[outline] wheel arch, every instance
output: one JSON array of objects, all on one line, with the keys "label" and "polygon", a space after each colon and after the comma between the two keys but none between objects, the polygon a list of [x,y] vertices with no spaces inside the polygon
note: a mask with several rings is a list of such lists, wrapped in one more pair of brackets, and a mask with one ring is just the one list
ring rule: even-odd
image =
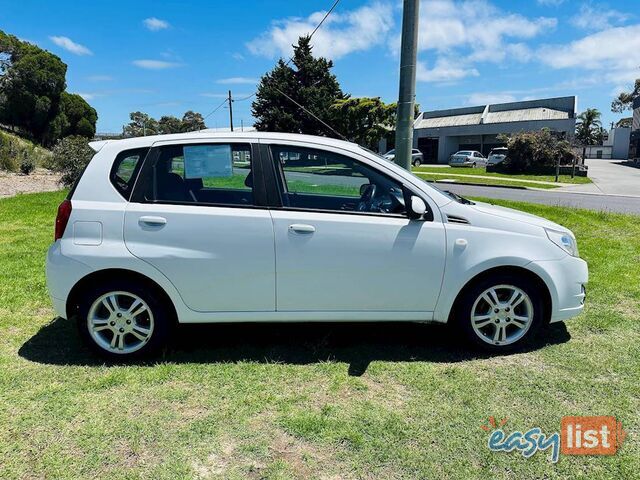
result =
[{"label": "wheel arch", "polygon": [[95,271],[81,278],[72,288],[67,297],[66,306],[66,310],[67,318],[73,318],[77,313],[82,297],[91,286],[97,284],[107,281],[116,280],[125,277],[130,280],[138,281],[146,286],[157,294],[169,310],[170,317],[177,323],[177,313],[175,305],[171,298],[163,288],[156,282],[150,278],[138,272],[126,269],[116,268]]},{"label": "wheel arch", "polygon": [[476,283],[490,276],[501,274],[509,274],[519,276],[524,276],[536,285],[542,294],[544,322],[545,324],[549,322],[551,317],[553,304],[551,293],[549,288],[545,281],[536,273],[524,267],[516,266],[497,266],[483,271],[477,274],[465,283],[456,296],[454,301],[451,306],[448,317],[448,321],[451,321],[461,300],[466,292]]}]

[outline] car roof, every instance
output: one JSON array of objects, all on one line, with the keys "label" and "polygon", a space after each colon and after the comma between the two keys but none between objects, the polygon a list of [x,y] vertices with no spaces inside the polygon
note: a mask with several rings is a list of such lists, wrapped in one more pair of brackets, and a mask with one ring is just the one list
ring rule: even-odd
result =
[{"label": "car roof", "polygon": [[356,144],[350,142],[329,137],[321,137],[310,135],[286,133],[268,132],[216,132],[208,130],[202,130],[200,131],[176,134],[154,135],[128,138],[116,140],[101,140],[88,143],[96,152],[107,144],[115,146],[116,143],[121,149],[128,149],[149,147],[158,142],[182,141],[191,139],[196,140],[219,139],[258,140],[262,139],[269,140],[299,141],[313,143],[319,143],[320,138],[322,144],[342,148],[348,150],[357,151],[360,147]]}]

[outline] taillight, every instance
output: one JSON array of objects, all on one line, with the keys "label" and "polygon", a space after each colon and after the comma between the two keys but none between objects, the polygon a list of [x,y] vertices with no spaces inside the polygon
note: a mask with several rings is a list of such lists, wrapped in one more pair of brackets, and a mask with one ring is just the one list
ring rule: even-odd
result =
[{"label": "taillight", "polygon": [[72,211],[72,205],[70,200],[66,199],[58,207],[57,215],[55,225],[55,236],[54,241],[62,238]]}]

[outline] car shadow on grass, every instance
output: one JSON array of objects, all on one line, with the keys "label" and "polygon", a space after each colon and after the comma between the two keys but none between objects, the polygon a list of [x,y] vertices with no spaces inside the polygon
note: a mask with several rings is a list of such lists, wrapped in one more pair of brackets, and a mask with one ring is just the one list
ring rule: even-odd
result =
[{"label": "car shadow on grass", "polygon": [[[183,325],[178,328],[170,345],[163,354],[152,360],[126,362],[144,366],[152,366],[158,363],[223,363],[244,361],[304,365],[328,361],[348,363],[348,375],[361,376],[372,361],[407,362],[459,362],[493,357],[498,355],[471,350],[459,341],[455,332],[445,326],[411,323],[361,322],[357,323],[249,323],[194,325]],[[90,366],[118,364],[101,359],[82,343],[74,323],[57,317],[42,328],[20,348],[19,355],[27,360],[44,364]],[[571,337],[563,322],[547,327],[528,345],[518,352],[534,351],[545,346],[567,342]]]}]

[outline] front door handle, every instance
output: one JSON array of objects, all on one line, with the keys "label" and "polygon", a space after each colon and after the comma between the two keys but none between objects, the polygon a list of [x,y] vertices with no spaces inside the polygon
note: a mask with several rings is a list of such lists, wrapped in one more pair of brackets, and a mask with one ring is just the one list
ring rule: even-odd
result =
[{"label": "front door handle", "polygon": [[160,226],[164,225],[168,222],[167,221],[164,217],[154,216],[143,216],[139,218],[139,224],[141,224],[153,226]]},{"label": "front door handle", "polygon": [[306,224],[293,224],[289,226],[289,231],[294,233],[305,234],[311,234],[315,232],[316,230],[314,226]]}]

